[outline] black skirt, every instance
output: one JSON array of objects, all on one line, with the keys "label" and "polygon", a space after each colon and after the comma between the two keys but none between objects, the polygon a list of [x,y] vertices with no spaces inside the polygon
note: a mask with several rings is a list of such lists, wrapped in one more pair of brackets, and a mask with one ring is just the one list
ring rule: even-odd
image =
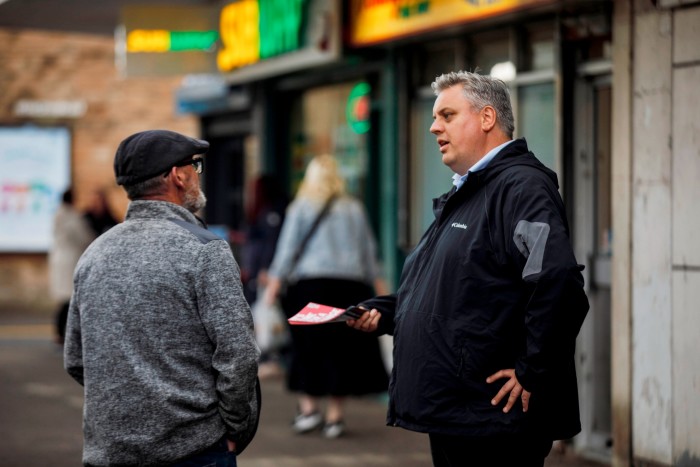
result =
[{"label": "black skirt", "polygon": [[[351,328],[344,323],[328,323],[319,325],[298,325],[290,326],[292,340],[291,359],[287,375],[287,384],[289,390],[315,396],[337,396],[360,395],[383,392],[388,388],[388,376],[383,362],[377,337]],[[295,314],[309,302],[313,302],[340,308],[348,307],[373,296],[373,289],[369,285],[354,281],[335,279],[310,279],[300,281],[289,287],[282,301],[282,306],[288,318]]]}]

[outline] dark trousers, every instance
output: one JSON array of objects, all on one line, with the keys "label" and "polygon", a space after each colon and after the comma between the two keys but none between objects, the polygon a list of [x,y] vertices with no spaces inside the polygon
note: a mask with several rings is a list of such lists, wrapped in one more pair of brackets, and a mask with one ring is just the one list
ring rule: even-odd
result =
[{"label": "dark trousers", "polygon": [[222,439],[206,450],[170,465],[170,467],[237,467],[237,458],[235,453],[228,451],[226,439]]},{"label": "dark trousers", "polygon": [[521,467],[543,467],[544,461],[552,448],[552,440],[532,435],[507,435],[477,438],[436,434],[431,433],[429,437],[432,457],[434,467],[471,467],[513,465]]}]

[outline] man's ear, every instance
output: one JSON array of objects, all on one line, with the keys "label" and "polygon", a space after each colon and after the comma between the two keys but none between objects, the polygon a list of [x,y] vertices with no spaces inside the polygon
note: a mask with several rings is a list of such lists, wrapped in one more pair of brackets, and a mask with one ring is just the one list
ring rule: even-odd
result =
[{"label": "man's ear", "polygon": [[171,170],[170,176],[173,182],[177,188],[181,189],[185,189],[186,187],[184,176],[182,172],[177,170],[177,167],[172,167]]},{"label": "man's ear", "polygon": [[488,132],[492,130],[496,124],[497,120],[497,115],[496,111],[493,107],[489,106],[485,106],[481,111],[481,125],[483,131]]}]

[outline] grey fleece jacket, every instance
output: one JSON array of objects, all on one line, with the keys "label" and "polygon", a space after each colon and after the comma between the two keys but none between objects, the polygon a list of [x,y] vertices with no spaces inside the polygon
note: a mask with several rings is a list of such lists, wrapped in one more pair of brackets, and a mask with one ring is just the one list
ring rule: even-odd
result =
[{"label": "grey fleece jacket", "polygon": [[74,286],[66,332],[64,362],[67,372],[84,387],[84,464],[98,466],[167,464],[207,448],[226,435],[242,448],[250,441],[256,428],[259,415],[259,396],[256,379],[259,350],[254,339],[252,317],[242,292],[238,267],[227,243],[204,229],[194,215],[178,205],[160,201],[135,201],[130,204],[125,222],[114,227],[94,241],[79,260],[74,276]]}]

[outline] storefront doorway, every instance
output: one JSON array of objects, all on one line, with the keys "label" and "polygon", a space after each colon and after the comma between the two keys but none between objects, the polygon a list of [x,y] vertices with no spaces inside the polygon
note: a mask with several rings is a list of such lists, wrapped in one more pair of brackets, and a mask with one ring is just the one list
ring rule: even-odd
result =
[{"label": "storefront doorway", "polygon": [[577,347],[577,358],[581,407],[582,432],[575,440],[578,449],[604,459],[610,459],[611,437],[611,264],[612,257],[611,188],[611,116],[612,82],[609,65],[602,63],[580,65],[574,92],[574,181],[574,244],[578,260],[586,266],[584,273],[591,308],[581,330]]},{"label": "storefront doorway", "polygon": [[290,132],[290,163],[289,184],[294,194],[303,177],[307,164],[315,155],[326,154],[333,155],[338,161],[339,167],[345,181],[348,193],[362,200],[366,200],[367,180],[370,162],[368,138],[371,132],[370,107],[371,85],[363,79],[315,87],[304,90],[292,105]]}]

